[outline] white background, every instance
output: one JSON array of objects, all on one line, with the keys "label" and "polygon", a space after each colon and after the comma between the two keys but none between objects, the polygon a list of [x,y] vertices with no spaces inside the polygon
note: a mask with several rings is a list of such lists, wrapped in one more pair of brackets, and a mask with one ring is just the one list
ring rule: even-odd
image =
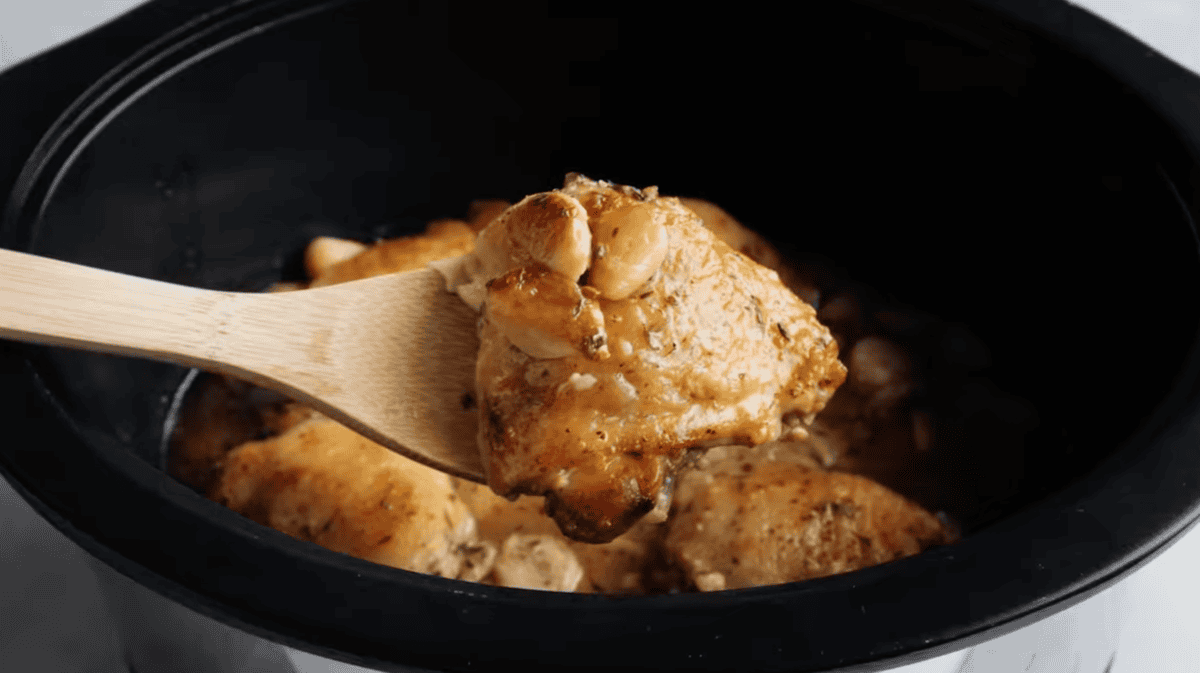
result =
[{"label": "white background", "polygon": [[[118,639],[98,595],[95,579],[86,566],[81,551],[35,515],[4,482],[0,480],[0,670],[23,673],[124,673]],[[1064,634],[1086,623],[1088,617],[1119,604],[1122,625],[1113,673],[1200,673],[1200,529],[1196,530],[1117,588],[1085,603],[1059,621]],[[0,0],[0,70],[93,28],[142,3],[137,0]],[[1168,57],[1200,73],[1200,0],[1086,0],[1075,2],[1132,33]],[[1047,638],[1047,630],[1035,627],[980,648],[973,663],[963,651],[896,671],[906,673],[992,673],[993,668],[983,664],[986,652],[1016,651],[1025,643]],[[304,673],[345,672],[358,669],[292,652],[292,660]],[[1022,659],[995,668],[996,673],[1059,670],[1040,661]],[[1060,672],[1101,673],[1104,664],[1096,665],[1076,651],[1074,664],[1064,664]]]}]

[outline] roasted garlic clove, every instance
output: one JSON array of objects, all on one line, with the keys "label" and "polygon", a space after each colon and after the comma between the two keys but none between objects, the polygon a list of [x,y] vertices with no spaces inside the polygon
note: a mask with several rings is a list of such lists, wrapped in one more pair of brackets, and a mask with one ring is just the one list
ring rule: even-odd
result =
[{"label": "roasted garlic clove", "polygon": [[587,212],[575,198],[556,192],[546,192],[529,196],[504,211],[487,225],[479,235],[475,253],[480,265],[476,277],[482,276],[485,282],[515,268],[538,262],[576,282],[587,269],[591,258],[592,236],[587,221]]},{"label": "roasted garlic clove", "polygon": [[551,535],[521,534],[514,533],[505,540],[494,566],[495,582],[501,586],[551,591],[571,592],[576,590],[584,576],[584,570],[577,557],[562,539]]},{"label": "roasted garlic clove", "polygon": [[637,203],[604,214],[594,220],[593,231],[594,259],[587,283],[596,288],[604,298],[612,300],[625,299],[647,283],[660,268],[668,250],[668,237],[665,225],[668,212],[646,203]]},{"label": "roasted garlic clove", "polygon": [[314,239],[310,242],[305,251],[304,260],[305,269],[310,278],[316,278],[335,265],[351,258],[367,250],[367,246],[357,241],[332,237],[322,236]]},{"label": "roasted garlic clove", "polygon": [[535,264],[510,271],[488,283],[485,318],[493,323],[515,347],[534,358],[553,359],[575,354],[583,354],[594,359],[608,358],[603,314],[595,301],[584,296],[579,286],[568,277],[539,264]]}]

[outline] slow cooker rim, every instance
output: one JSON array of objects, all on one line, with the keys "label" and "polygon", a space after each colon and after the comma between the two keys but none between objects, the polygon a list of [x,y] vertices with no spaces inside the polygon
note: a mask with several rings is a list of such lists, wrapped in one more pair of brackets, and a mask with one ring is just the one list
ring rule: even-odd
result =
[{"label": "slow cooker rim", "polygon": [[[98,456],[135,478],[132,484],[148,491],[165,490],[168,500],[202,520],[214,516],[228,529],[249,540],[265,540],[287,551],[289,556],[320,564],[332,564],[336,561],[367,576],[378,574],[389,581],[403,581],[423,590],[435,592],[467,591],[462,584],[377,566],[315,548],[249,522],[181,487],[177,489],[165,483],[169,478],[125,454],[109,454],[101,452]],[[212,608],[213,598],[197,593],[111,550],[37,495],[37,489],[29,486],[23,479],[36,479],[16,464],[10,464],[11,454],[1,451],[0,469],[15,487],[39,512],[70,537],[120,571],[150,585],[162,594],[191,597],[193,604],[213,611],[212,615],[236,623],[239,627],[276,640],[290,640],[288,636],[277,631],[267,631],[230,613],[228,601],[215,601],[220,608]],[[1172,525],[1163,527],[1132,554],[1126,553],[1123,558],[1137,557],[1130,563],[1115,563],[1106,575],[1073,585],[1029,611],[1013,615],[1003,624],[987,626],[980,631],[952,638],[930,648],[893,653],[886,661],[889,666],[902,661],[921,659],[964,646],[976,639],[989,638],[1038,618],[1048,610],[1093,594],[1133,569],[1147,562],[1195,524],[1200,513],[1195,505],[1190,509],[1175,515]],[[824,587],[843,587],[867,583],[898,569],[930,564],[970,547],[945,547],[914,558],[844,576],[795,585],[784,591],[785,596],[819,592]],[[538,595],[548,603],[562,606],[607,604],[615,601],[628,604],[654,606],[666,600],[676,601],[679,607],[714,601],[714,596],[623,598],[566,595],[560,596]],[[488,600],[515,603],[530,595],[526,591],[469,585],[471,593]],[[732,592],[724,596],[760,597],[772,600],[780,599],[780,589],[776,587]],[[1117,462],[1127,459],[1127,448],[1109,458],[1092,473],[1097,479]],[[1023,519],[1015,517],[990,534],[995,535],[1019,526]],[[63,420],[70,420],[52,398],[44,397],[41,401],[54,407]],[[1178,402],[1192,404],[1190,411],[1196,413],[1195,396],[1176,391],[1184,396]],[[299,638],[287,644],[304,649],[313,649],[311,643]],[[976,0],[999,9],[1012,3],[1003,3],[996,0]],[[1055,496],[1064,498],[1075,491],[1068,489]],[[1194,350],[1189,372],[1196,372]],[[1194,144],[1185,144],[1195,157]],[[88,39],[103,35],[101,30]],[[326,4],[313,0],[311,4]],[[1054,3],[1066,8],[1066,3]]]}]

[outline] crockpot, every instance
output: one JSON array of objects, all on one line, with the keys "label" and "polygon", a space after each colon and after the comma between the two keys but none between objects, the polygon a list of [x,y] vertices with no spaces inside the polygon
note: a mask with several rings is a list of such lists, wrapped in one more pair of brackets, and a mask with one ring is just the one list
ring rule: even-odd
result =
[{"label": "crockpot", "polygon": [[[752,5],[715,13],[688,4],[430,3],[371,0],[154,0],[94,32],[0,74],[0,246],[182,284],[247,292],[300,276],[302,247],[317,234],[369,240],[417,231],[431,218],[462,215],[472,198],[508,198],[555,187],[567,171],[712,200],[772,240],[828,292],[855,282],[895,315],[924,316],[914,338],[932,382],[924,398],[962,448],[933,454],[931,465],[959,486],[942,505],[964,527],[962,541],[887,565],[802,583],[727,592],[630,597],[546,593],[470,584],[378,566],[289,538],[210,502],[164,473],[164,446],[193,374],[170,365],[0,342],[0,420],[10,431],[0,446],[0,473],[49,521],[94,556],[147,588],[238,628],[319,655],[385,670],[873,670],[924,660],[1007,633],[1089,598],[1155,557],[1200,517],[1200,384],[1196,348],[1200,254],[1194,219],[1200,193],[1200,79],[1088,13],[1057,0],[848,0],[807,5],[801,21]],[[1011,402],[984,409],[958,394],[975,382]],[[1011,429],[1000,442],[977,432],[984,413]]]}]

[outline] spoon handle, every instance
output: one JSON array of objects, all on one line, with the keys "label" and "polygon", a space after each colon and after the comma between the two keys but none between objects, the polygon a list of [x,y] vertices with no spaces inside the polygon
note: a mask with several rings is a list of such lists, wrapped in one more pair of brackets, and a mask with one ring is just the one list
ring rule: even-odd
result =
[{"label": "spoon handle", "polygon": [[0,249],[0,338],[98,352],[152,359],[225,374],[280,392],[310,406],[388,448],[436,468],[475,481],[484,480],[476,440],[474,365],[479,345],[475,333],[476,313],[446,289],[439,272],[429,269],[391,274],[299,292],[241,293],[196,289]]},{"label": "spoon handle", "polygon": [[184,366],[223,370],[222,364],[212,360],[224,338],[222,318],[239,310],[239,304],[254,295],[205,290],[146,279],[13,251],[0,249],[0,337],[12,340],[167,361]]}]

